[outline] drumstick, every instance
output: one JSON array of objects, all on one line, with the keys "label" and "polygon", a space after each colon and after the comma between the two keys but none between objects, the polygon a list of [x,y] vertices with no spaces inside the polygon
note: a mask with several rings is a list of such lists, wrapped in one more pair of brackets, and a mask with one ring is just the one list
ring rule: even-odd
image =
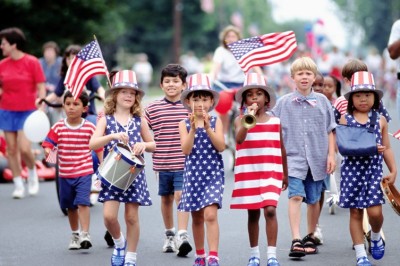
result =
[{"label": "drumstick", "polygon": [[192,114],[194,117],[194,121],[196,124],[196,116],[195,112],[194,101],[192,104]]}]

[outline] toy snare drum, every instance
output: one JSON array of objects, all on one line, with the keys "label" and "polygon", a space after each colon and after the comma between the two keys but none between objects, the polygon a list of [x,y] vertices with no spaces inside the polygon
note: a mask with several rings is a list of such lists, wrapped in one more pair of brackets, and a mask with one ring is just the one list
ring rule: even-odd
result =
[{"label": "toy snare drum", "polygon": [[122,192],[126,191],[140,173],[144,168],[145,163],[143,157],[133,155],[127,145],[120,143],[115,144],[99,167],[98,171],[98,175],[102,183],[115,191]]},{"label": "toy snare drum", "polygon": [[392,184],[390,184],[384,179],[382,179],[381,184],[381,188],[387,200],[395,212],[399,215],[400,215],[400,194],[396,187]]}]

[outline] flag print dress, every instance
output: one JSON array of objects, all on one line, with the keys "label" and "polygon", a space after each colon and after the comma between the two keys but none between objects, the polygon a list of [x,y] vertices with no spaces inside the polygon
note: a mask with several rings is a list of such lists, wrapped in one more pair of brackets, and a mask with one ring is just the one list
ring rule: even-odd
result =
[{"label": "flag print dress", "polygon": [[279,117],[271,117],[266,123],[257,123],[255,127],[249,129],[245,141],[241,144],[237,144],[236,150],[235,173],[235,180],[230,208],[235,209],[259,209],[268,206],[277,206],[282,187],[283,173],[280,132],[281,125]]},{"label": "flag print dress", "polygon": [[[188,212],[198,211],[213,204],[217,204],[218,208],[222,208],[222,201],[224,189],[224,169],[222,156],[214,147],[204,128],[197,128],[196,131],[192,150],[191,154],[186,156],[185,161],[183,179],[183,184],[181,200],[178,207],[178,210]],[[215,131],[216,120],[216,116],[211,116],[210,123],[212,130]],[[190,127],[189,119],[185,119],[186,127],[189,133]]]},{"label": "flag print dress", "polygon": [[[137,203],[142,206],[148,206],[152,205],[152,203],[145,176],[145,171],[144,168],[125,192],[120,192],[115,190],[111,187],[101,183],[101,190],[99,193],[98,201],[103,202],[111,200],[127,203]],[[106,115],[106,130],[105,135],[112,134],[118,132],[122,132],[126,131],[129,136],[129,144],[131,147],[137,142],[142,141],[140,133],[141,125],[141,118],[137,116],[133,116],[125,127],[118,123],[114,117],[115,116]],[[104,151],[104,158],[106,158],[109,152],[114,146],[114,145],[120,141],[116,140],[112,140],[105,146]]]},{"label": "flag print dress", "polygon": [[[383,160],[382,153],[372,156],[359,157],[351,156],[344,156],[341,165],[340,199],[339,206],[343,208],[353,208],[364,209],[372,206],[384,204],[383,193],[381,189],[380,184],[383,174],[383,170],[382,166]],[[345,117],[348,125],[356,127],[370,127],[371,111],[369,114],[369,119],[366,124],[361,124],[356,121],[352,115],[346,113]],[[376,143],[381,144],[382,140],[379,121],[381,116],[377,113],[374,131],[376,135]]]}]

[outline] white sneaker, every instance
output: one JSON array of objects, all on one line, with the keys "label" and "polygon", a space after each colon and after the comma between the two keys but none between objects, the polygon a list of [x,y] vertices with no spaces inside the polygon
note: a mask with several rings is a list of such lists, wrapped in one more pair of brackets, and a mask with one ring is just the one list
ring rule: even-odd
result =
[{"label": "white sneaker", "polygon": [[317,245],[322,245],[323,243],[323,237],[322,230],[318,224],[317,223],[316,229],[314,233],[314,237],[316,241]]},{"label": "white sneaker", "polygon": [[176,250],[175,235],[175,233],[171,231],[167,231],[165,237],[163,248],[163,252],[165,253],[169,253],[176,252],[177,248]]},{"label": "white sneaker", "polygon": [[22,186],[16,186],[12,194],[12,197],[15,199],[20,199],[24,198],[25,194],[25,188]]},{"label": "white sneaker", "polygon": [[28,193],[33,196],[38,194],[39,190],[39,182],[38,177],[36,171],[35,174],[33,176],[29,176],[28,179]]},{"label": "white sneaker", "polygon": [[190,246],[189,240],[188,233],[186,232],[181,234],[176,238],[177,256],[178,256],[182,257],[187,255],[192,249],[191,244]]},{"label": "white sneaker", "polygon": [[69,250],[77,250],[81,248],[80,242],[80,238],[78,234],[74,233],[73,233],[71,237],[71,238],[69,246]]},{"label": "white sneaker", "polygon": [[80,248],[83,249],[90,249],[88,248],[92,247],[90,236],[91,235],[87,232],[82,232],[82,233],[79,240],[80,242]]}]

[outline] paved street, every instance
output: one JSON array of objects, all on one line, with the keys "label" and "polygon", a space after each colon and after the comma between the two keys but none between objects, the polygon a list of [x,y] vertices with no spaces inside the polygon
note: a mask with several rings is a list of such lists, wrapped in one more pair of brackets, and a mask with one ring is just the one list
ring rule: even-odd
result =
[{"label": "paved street", "polygon": [[[67,217],[62,214],[58,205],[54,181],[41,182],[40,194],[35,197],[29,197],[19,200],[14,200],[10,197],[14,186],[10,183],[0,185],[0,266],[29,265],[33,266],[42,265],[57,265],[61,266],[78,265],[110,265],[111,249],[107,247],[103,237],[105,231],[102,218],[102,204],[91,207],[91,232],[93,247],[88,250],[69,251],[67,247],[69,242],[70,232]],[[338,209],[336,215],[330,215],[325,205],[320,220],[324,236],[324,242],[318,255],[309,255],[298,261],[289,259],[288,254],[291,240],[287,214],[287,192],[282,194],[278,208],[279,230],[277,255],[282,266],[301,265],[314,266],[327,265],[334,266],[355,265],[355,253],[351,248],[351,241],[348,229],[348,210]],[[190,253],[187,258],[179,258],[173,254],[165,254],[161,252],[164,230],[160,212],[160,199],[157,195],[157,183],[151,168],[150,154],[146,154],[146,161],[147,178],[154,206],[140,208],[141,233],[138,251],[138,265],[145,266],[165,265],[178,266],[190,266],[193,262],[194,251]],[[224,266],[236,266],[247,265],[249,253],[246,222],[247,216],[245,211],[229,209],[230,196],[233,186],[233,175],[231,171],[227,171],[224,204],[223,209],[219,211],[220,233],[220,263]],[[399,251],[398,243],[400,239],[399,218],[387,203],[384,207],[385,222],[384,226],[387,248],[385,257],[379,261],[372,260],[373,265],[399,265],[398,259]],[[262,265],[266,265],[266,243],[265,230],[260,230],[262,234],[260,238],[260,248],[262,252]],[[400,166],[400,141],[390,138],[396,155],[397,166]],[[390,126],[391,133],[400,128],[397,118],[392,110],[394,121]],[[307,232],[304,222],[302,228],[303,236]],[[228,154],[224,152],[225,161],[228,162]],[[120,212],[121,221],[123,221],[123,208]],[[261,219],[261,228],[265,228],[265,223]],[[303,217],[305,217],[305,206],[303,206]],[[399,176],[396,183],[400,187]]]}]

